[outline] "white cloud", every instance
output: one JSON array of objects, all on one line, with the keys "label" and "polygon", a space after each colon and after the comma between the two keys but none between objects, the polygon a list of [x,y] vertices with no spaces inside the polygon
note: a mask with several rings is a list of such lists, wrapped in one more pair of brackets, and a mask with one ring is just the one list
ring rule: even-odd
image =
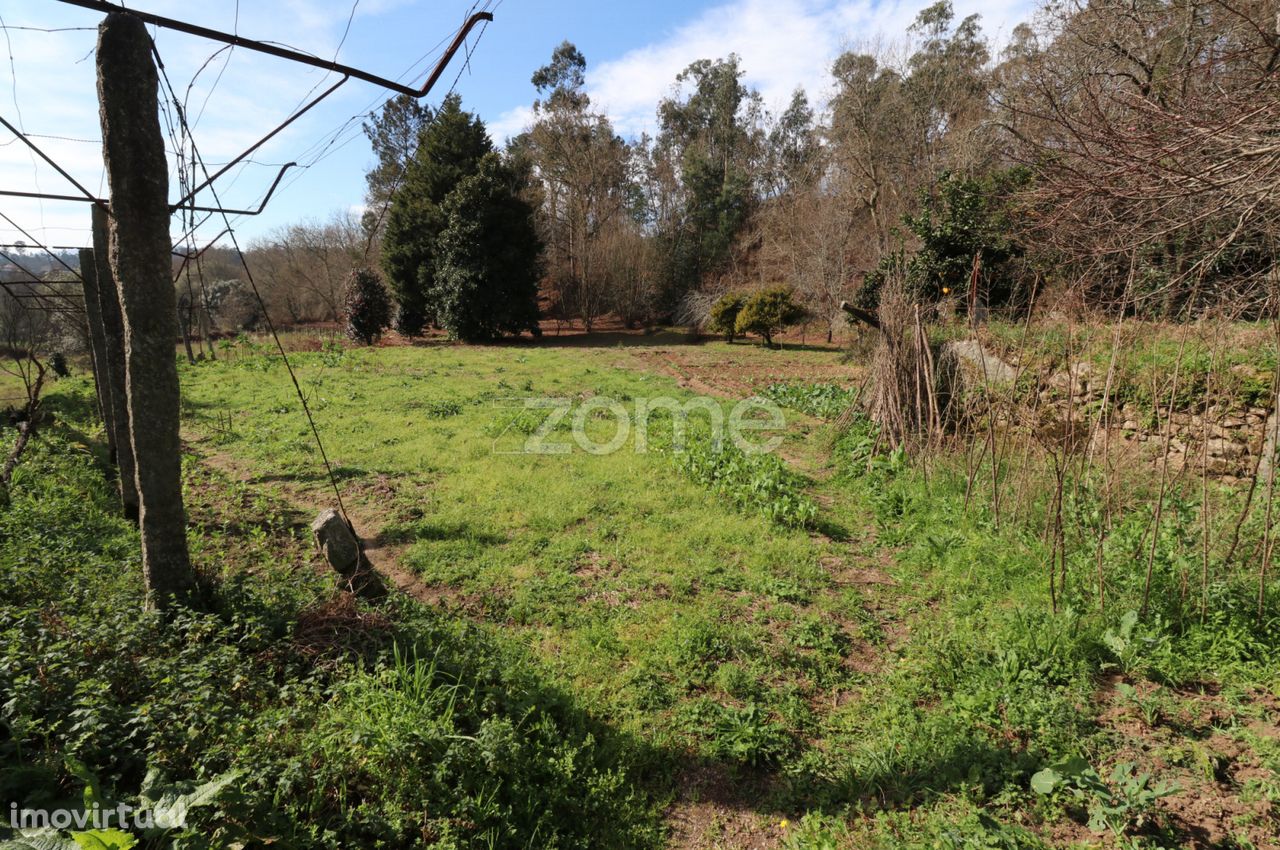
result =
[{"label": "white cloud", "polygon": [[501,146],[507,140],[521,133],[531,125],[534,117],[534,112],[531,106],[521,105],[508,110],[495,119],[485,123],[491,137],[497,145]]},{"label": "white cloud", "polygon": [[[669,94],[677,74],[695,60],[740,55],[747,85],[759,89],[768,109],[784,108],[795,88],[804,87],[812,101],[824,101],[828,93],[830,64],[847,45],[882,39],[898,40],[927,0],[874,2],[870,0],[738,0],[707,10],[660,43],[644,46],[588,70],[588,89],[594,101],[611,115],[619,131],[628,136],[654,130],[656,103]],[[998,40],[1029,13],[1034,4],[1028,0],[956,0],[957,20],[973,12],[981,12],[985,32]]]}]

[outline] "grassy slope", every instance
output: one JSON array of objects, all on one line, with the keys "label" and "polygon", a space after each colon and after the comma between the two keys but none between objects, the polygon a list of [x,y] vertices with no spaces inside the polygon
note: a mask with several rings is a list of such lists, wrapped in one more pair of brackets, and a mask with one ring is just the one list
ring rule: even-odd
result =
[{"label": "grassy slope", "polygon": [[[62,383],[49,395],[41,436],[15,476],[12,506],[0,515],[0,799],[35,809],[75,807],[91,773],[109,809],[119,802],[137,806],[154,770],[161,785],[178,793],[223,776],[232,784],[192,812],[185,828],[146,836],[145,848],[257,847],[330,848],[354,847],[529,848],[655,847],[660,834],[651,806],[632,778],[655,760],[646,747],[586,715],[571,696],[545,679],[518,644],[398,597],[376,611],[334,597],[330,576],[318,571],[303,517],[264,489],[244,485],[188,455],[184,464],[192,557],[203,584],[202,612],[179,615],[172,623],[142,614],[137,532],[117,517],[84,381]],[[13,836],[0,823],[0,845]]]},{"label": "grassy slope", "polygon": [[[1225,322],[1174,325],[1131,320],[1119,326],[1095,323],[1065,325],[1059,321],[1039,321],[1028,327],[1017,323],[995,322],[983,329],[983,336],[995,351],[1019,364],[1028,374],[1046,377],[1076,363],[1088,363],[1092,370],[1091,380],[1101,386],[1113,361],[1113,346],[1119,343],[1114,358],[1116,373],[1112,400],[1119,405],[1132,404],[1146,413],[1168,407],[1172,394],[1175,410],[1196,410],[1207,404],[1220,404],[1230,410],[1266,406],[1276,368],[1277,344],[1275,329],[1263,323]],[[939,336],[971,336],[971,331],[961,323],[941,329]]]},{"label": "grassy slope", "polygon": [[[781,637],[793,624],[829,613],[842,619],[856,619],[861,609],[857,591],[839,589],[819,563],[833,546],[805,532],[778,528],[761,518],[737,512],[679,474],[663,456],[626,450],[598,457],[579,450],[563,457],[516,454],[526,436],[506,423],[520,416],[519,397],[605,395],[625,403],[642,396],[690,397],[671,380],[613,366],[621,353],[439,348],[350,352],[327,366],[322,355],[299,355],[299,371],[316,400],[316,418],[333,461],[354,491],[381,475],[397,480],[397,496],[374,491],[367,499],[387,513],[387,533],[409,546],[404,560],[428,583],[446,588],[458,605],[521,634],[591,705],[664,743],[702,725],[685,680],[704,686],[723,660],[745,663],[744,680],[762,680],[771,702],[788,702],[803,715],[807,699],[826,701],[814,684],[796,687],[804,663]],[[265,373],[252,372],[262,360],[200,368],[187,384],[195,429],[209,426],[199,413],[220,404],[240,413],[234,434],[215,438],[222,450],[252,459],[258,469],[307,478],[318,469],[299,415],[268,412],[290,409],[292,390],[278,364]],[[443,401],[460,405],[455,416],[429,413]]]},{"label": "grassy slope", "polygon": [[[1203,829],[1205,847],[1266,847],[1280,794],[1275,637],[1230,616],[1201,628],[1141,625],[1122,652],[1108,642],[1133,594],[1119,585],[1112,614],[1091,614],[1087,597],[1062,616],[1047,614],[1038,544],[964,508],[962,479],[942,468],[926,481],[887,462],[868,475],[842,460],[857,448],[829,445],[815,420],[794,416],[785,452],[815,474],[808,487],[822,507],[821,534],[780,527],[687,480],[662,454],[534,456],[494,453],[520,444],[525,421],[500,399],[532,395],[687,396],[671,379],[648,371],[666,351],[434,347],[299,354],[298,369],[352,506],[372,520],[451,611],[444,623],[479,622],[486,633],[531,651],[503,657],[547,684],[520,686],[566,708],[552,712],[571,729],[602,720],[594,735],[647,786],[651,806],[672,806],[673,840],[682,846],[901,847],[1028,846],[1100,841],[1078,823],[1093,800],[1030,792],[1030,775],[1060,758],[1081,754],[1107,778],[1115,764],[1133,763],[1185,788],[1157,805],[1119,779],[1105,793],[1121,835],[1104,841],[1185,847],[1191,825]],[[228,360],[183,371],[187,425],[197,452],[231,460],[254,479],[250,484],[191,487],[220,506],[221,520],[203,522],[194,539],[201,563],[262,573],[255,593],[278,593],[267,541],[252,564],[226,558],[247,535],[236,521],[279,512],[254,501],[274,489],[319,506],[327,497],[291,385],[278,361],[242,349]],[[373,740],[416,741],[402,736],[438,717],[441,708],[417,705],[412,679],[383,653],[374,685],[340,685],[334,708],[283,715],[301,730],[270,765],[302,757],[339,775],[359,763],[382,811],[413,811],[416,773],[381,751],[328,736],[362,717]],[[639,845],[649,834],[623,779],[604,771],[587,795]],[[285,797],[294,816],[386,825],[367,811]],[[785,354],[709,345],[698,358],[750,367]],[[499,846],[540,845],[511,810],[489,822],[519,825]],[[272,599],[256,605],[288,623],[306,602]],[[412,617],[400,635],[439,646],[433,631]],[[575,812],[572,791],[534,792]],[[1117,697],[1117,673],[1139,688],[1130,702]],[[1108,569],[1131,574],[1131,555],[1118,550]],[[1184,798],[1208,798],[1221,813],[1196,812]],[[128,537],[117,531],[118,558],[127,558]],[[442,792],[457,813],[475,808]],[[266,529],[248,539],[276,540]],[[1224,609],[1236,590],[1223,587]]]},{"label": "grassy slope", "polygon": [[[819,475],[810,488],[824,506],[824,535],[784,529],[736,510],[680,476],[662,457],[623,451],[607,456],[535,457],[494,453],[520,441],[505,425],[512,415],[496,399],[532,395],[634,397],[688,392],[646,369],[672,362],[698,388],[700,360],[723,369],[727,359],[750,374],[772,351],[715,345],[693,355],[662,349],[629,351],[434,347],[300,356],[301,370],[337,463],[357,491],[374,476],[411,480],[387,507],[392,532],[409,545],[406,562],[464,613],[518,635],[591,710],[676,754],[679,802],[708,793],[699,771],[736,777],[724,803],[761,812],[759,819],[733,828],[781,837],[773,818],[818,807],[832,813],[880,802],[932,800],[932,805],[853,823],[891,846],[942,834],[958,821],[976,835],[1003,836],[1006,828],[974,820],[979,806],[1051,834],[1062,815],[1025,790],[1031,773],[1060,756],[1084,752],[1104,771],[1123,751],[1098,717],[1097,675],[1111,660],[1102,640],[1119,615],[1046,614],[1038,545],[995,533],[988,517],[963,510],[962,482],[944,473],[925,488],[909,473],[871,478]],[[200,370],[188,384],[196,429],[208,430],[207,411],[221,404],[241,417],[222,446],[266,469],[297,472],[314,467],[298,417],[260,413],[290,408],[290,390],[279,367],[254,359]],[[1218,667],[1243,718],[1262,714],[1249,683],[1274,681],[1275,659],[1252,642]],[[822,473],[828,451],[812,420],[794,414],[786,454]],[[777,372],[790,377],[832,354],[804,351]],[[1240,840],[1266,827],[1263,807],[1241,815]],[[1207,674],[1214,660],[1196,656],[1177,674],[1187,682]],[[896,555],[884,550],[869,531],[874,516]],[[1136,804],[1124,817],[1136,829],[1147,813]],[[810,823],[817,832],[842,828]]]}]

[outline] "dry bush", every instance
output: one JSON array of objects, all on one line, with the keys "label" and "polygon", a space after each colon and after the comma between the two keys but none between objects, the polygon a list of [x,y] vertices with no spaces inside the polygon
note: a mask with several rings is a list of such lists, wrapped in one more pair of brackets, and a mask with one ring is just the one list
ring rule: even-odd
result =
[{"label": "dry bush", "polygon": [[869,410],[871,417],[891,446],[934,444],[942,435],[945,402],[940,398],[934,355],[929,342],[921,307],[907,299],[901,277],[894,277],[886,286],[879,308],[879,339],[873,356]]},{"label": "dry bush", "polygon": [[[1195,0],[1186,4],[1104,2],[1073,2],[1047,7],[1037,29],[1020,26],[997,93],[1013,143],[1011,153],[1034,169],[1039,178],[1027,218],[1035,225],[1035,243],[1070,261],[1083,279],[1090,302],[1175,317],[1227,302],[1247,304],[1255,316],[1273,310],[1275,239],[1280,227],[1280,148],[1274,133],[1280,114],[1280,31],[1273,4],[1247,0]],[[1132,292],[1122,291],[1136,266]]]}]

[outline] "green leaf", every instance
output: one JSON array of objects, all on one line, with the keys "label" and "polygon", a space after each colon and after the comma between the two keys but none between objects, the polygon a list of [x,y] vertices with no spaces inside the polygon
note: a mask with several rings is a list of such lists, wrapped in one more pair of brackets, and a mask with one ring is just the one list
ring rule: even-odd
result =
[{"label": "green leaf", "polygon": [[19,838],[0,841],[0,850],[76,850],[77,844],[63,837],[58,831],[51,829],[18,830]]},{"label": "green leaf", "polygon": [[189,809],[212,803],[219,793],[240,775],[239,772],[233,771],[203,784],[184,794],[180,786],[162,786],[158,784],[155,777],[148,776],[147,789],[142,801],[149,804],[156,827],[161,829],[179,827],[185,824]]},{"label": "green leaf", "polygon": [[1091,773],[1093,769],[1089,762],[1081,757],[1077,756],[1072,756],[1058,762],[1053,766],[1063,777],[1070,778],[1077,778]]},{"label": "green leaf", "polygon": [[1087,827],[1089,830],[1097,834],[1103,834],[1111,830],[1111,822],[1107,811],[1102,806],[1095,806],[1090,809]]},{"label": "green leaf", "polygon": [[1053,768],[1044,768],[1032,776],[1030,785],[1034,792],[1044,795],[1050,795],[1064,783],[1063,777]]},{"label": "green leaf", "polygon": [[95,774],[91,771],[80,761],[70,756],[66,756],[64,760],[66,767],[71,774],[85,784],[83,795],[85,809],[92,809],[95,803],[101,806],[106,806],[106,801],[102,793],[99,781]]},{"label": "green leaf", "polygon": [[137,839],[131,834],[115,829],[95,830],[71,834],[75,845],[83,850],[129,850],[137,845]]}]

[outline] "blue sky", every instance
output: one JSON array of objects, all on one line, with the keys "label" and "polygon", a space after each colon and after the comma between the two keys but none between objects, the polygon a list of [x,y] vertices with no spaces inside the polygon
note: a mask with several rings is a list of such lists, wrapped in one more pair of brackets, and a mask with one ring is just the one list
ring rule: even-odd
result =
[{"label": "blue sky", "polygon": [[[874,46],[891,51],[900,45],[906,26],[928,0],[741,0],[618,2],[571,0],[502,0],[456,86],[467,107],[480,113],[498,141],[526,126],[534,92],[528,78],[562,40],[573,40],[589,59],[588,90],[626,136],[652,128],[656,101],[670,90],[676,73],[694,59],[740,54],[749,84],[761,90],[767,105],[781,107],[797,85],[821,104],[828,92],[827,67],[842,50]],[[19,126],[88,188],[104,193],[92,53],[99,15],[51,0],[0,0],[6,42],[0,42],[0,114]],[[426,54],[461,23],[472,0],[358,0],[346,40],[342,41],[354,0],[129,0],[129,6],[264,40],[273,40],[392,78],[424,74]],[[371,152],[355,118],[380,104],[387,95],[372,85],[353,81],[254,155],[257,163],[236,168],[218,184],[224,205],[254,207],[284,161],[314,162],[308,169],[291,172],[263,215],[235,222],[242,241],[253,241],[288,223],[360,208]],[[159,30],[156,42],[173,85],[187,98],[197,144],[209,164],[229,160],[288,115],[325,76],[324,72],[242,50],[220,53],[197,75],[218,46],[181,34]],[[87,245],[89,211],[84,205],[0,198],[0,210],[47,244]],[[0,188],[65,194],[75,190],[0,127]],[[954,0],[958,15],[981,12],[987,34],[999,41],[1034,9],[1029,0]],[[457,59],[427,102],[437,103],[462,67]],[[0,242],[15,241],[23,237],[0,219]],[[211,223],[201,232],[207,242],[222,228]],[[17,27],[74,28],[48,34]]]}]

